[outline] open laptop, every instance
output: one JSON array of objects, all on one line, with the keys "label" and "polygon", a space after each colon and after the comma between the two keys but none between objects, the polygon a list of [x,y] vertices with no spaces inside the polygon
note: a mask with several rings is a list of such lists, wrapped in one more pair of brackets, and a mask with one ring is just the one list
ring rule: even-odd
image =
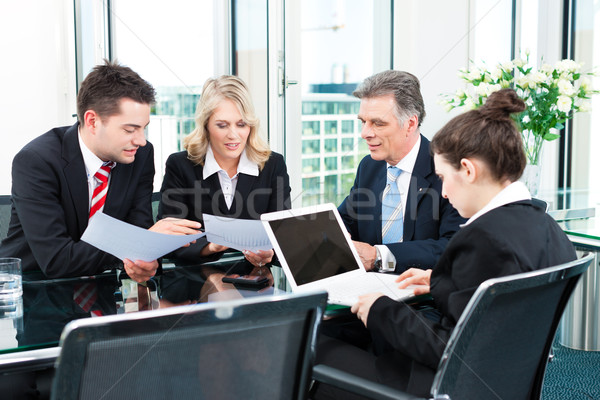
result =
[{"label": "open laptop", "polygon": [[395,280],[398,276],[366,271],[348,234],[337,209],[332,203],[263,214],[261,219],[293,292],[317,290],[326,290],[329,294],[329,303],[350,306],[355,303],[360,295],[375,292],[380,292],[396,300],[404,299],[414,295],[412,288],[398,289]]}]

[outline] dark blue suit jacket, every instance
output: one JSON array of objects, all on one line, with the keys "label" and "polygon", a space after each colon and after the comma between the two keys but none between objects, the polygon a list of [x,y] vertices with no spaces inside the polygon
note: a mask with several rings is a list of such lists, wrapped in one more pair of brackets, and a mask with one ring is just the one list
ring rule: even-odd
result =
[{"label": "dark blue suit jacket", "polygon": [[[429,141],[421,135],[421,144],[412,174],[404,218],[404,242],[387,245],[396,258],[396,272],[401,272],[411,267],[426,269],[433,267],[442,253],[448,241],[465,221],[441,194],[442,183],[435,173],[434,162],[429,150]],[[381,197],[386,184],[386,161],[374,161],[369,154],[359,164],[354,184],[349,195],[342,203],[338,209],[353,240],[364,242],[374,245],[382,244],[381,219]]]},{"label": "dark blue suit jacket", "polygon": [[[0,247],[0,257],[17,257],[22,259],[23,271],[40,269],[47,277],[54,278],[100,274],[106,267],[120,265],[119,259],[79,240],[88,225],[89,205],[89,193],[85,166],[78,139],[78,124],[68,127],[55,128],[30,142],[14,157],[12,168],[12,213],[8,234]],[[138,149],[134,162],[130,164],[117,164],[113,169],[103,213],[146,229],[153,224],[151,203],[154,169],[153,146],[149,143]]]}]

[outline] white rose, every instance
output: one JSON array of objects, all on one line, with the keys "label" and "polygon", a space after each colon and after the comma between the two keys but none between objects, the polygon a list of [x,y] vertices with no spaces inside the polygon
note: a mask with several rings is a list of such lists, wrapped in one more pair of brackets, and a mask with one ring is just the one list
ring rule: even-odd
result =
[{"label": "white rose", "polygon": [[517,84],[521,87],[525,89],[529,87],[531,82],[529,76],[527,75],[522,75],[524,76],[520,76],[517,80]]},{"label": "white rose", "polygon": [[464,103],[464,105],[465,109],[469,110],[474,109],[477,107],[471,98],[467,98]]},{"label": "white rose", "polygon": [[525,65],[525,61],[524,60],[520,58],[517,58],[512,61],[512,63],[517,67],[523,67]]},{"label": "white rose", "polygon": [[489,84],[483,82],[476,86],[475,89],[475,94],[482,97],[487,97],[488,95],[488,88]]},{"label": "white rose", "polygon": [[537,84],[538,84],[542,83],[546,81],[548,77],[545,73],[538,71],[537,71],[530,74],[531,76],[531,80]]},{"label": "white rose", "polygon": [[572,100],[571,98],[567,96],[562,95],[558,97],[557,102],[557,106],[558,110],[564,113],[568,113],[571,109],[572,104]]},{"label": "white rose", "polygon": [[584,101],[579,105],[579,112],[587,112],[591,111],[591,102],[588,100]]},{"label": "white rose", "polygon": [[550,64],[544,63],[540,68],[541,71],[547,74],[551,74],[551,73],[554,69]]},{"label": "white rose", "polygon": [[496,67],[490,72],[490,76],[492,80],[497,81],[501,78],[502,74],[502,70],[500,68]]},{"label": "white rose", "polygon": [[590,86],[591,82],[589,78],[584,76],[580,80],[579,86],[584,90],[587,92],[590,88]]},{"label": "white rose", "polygon": [[512,62],[510,61],[506,62],[504,62],[500,65],[501,69],[507,72],[512,72],[514,68],[514,66]]},{"label": "white rose", "polygon": [[482,72],[477,68],[475,68],[468,72],[467,76],[466,74],[466,79],[470,81],[481,79]]},{"label": "white rose", "polygon": [[573,86],[569,81],[564,79],[560,79],[557,83],[557,86],[561,95],[568,96],[573,96],[575,92],[575,90]]}]

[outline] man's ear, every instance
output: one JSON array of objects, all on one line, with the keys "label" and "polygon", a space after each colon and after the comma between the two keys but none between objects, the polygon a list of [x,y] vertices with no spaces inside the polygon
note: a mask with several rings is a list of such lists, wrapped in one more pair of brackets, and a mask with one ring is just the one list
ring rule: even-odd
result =
[{"label": "man's ear", "polygon": [[466,175],[464,175],[466,179],[469,183],[473,183],[479,175],[479,165],[468,158],[464,158],[460,160],[461,167],[461,171]]},{"label": "man's ear", "polygon": [[417,115],[413,115],[413,116],[406,120],[405,122],[405,126],[408,132],[409,133],[413,133],[418,129],[418,125],[419,121]]},{"label": "man's ear", "polygon": [[100,119],[99,115],[93,110],[87,110],[84,114],[84,119],[83,123],[85,127],[89,132],[94,133]]}]

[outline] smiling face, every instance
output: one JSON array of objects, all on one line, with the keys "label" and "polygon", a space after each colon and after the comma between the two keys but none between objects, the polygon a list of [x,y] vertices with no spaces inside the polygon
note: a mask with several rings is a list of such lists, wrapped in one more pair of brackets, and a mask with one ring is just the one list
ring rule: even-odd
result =
[{"label": "smiling face", "polygon": [[104,161],[113,161],[123,164],[129,164],[133,162],[138,148],[146,145],[146,140],[144,130],[149,123],[150,113],[150,105],[136,102],[128,98],[124,98],[120,101],[120,113],[107,117],[101,117],[93,110],[86,111],[84,115],[85,129],[91,133],[86,144],[95,155]]},{"label": "smiling face", "polygon": [[219,166],[228,172],[232,169],[236,169],[241,155],[245,147],[251,128],[244,120],[235,103],[229,99],[223,99],[214,111],[208,121],[207,125],[207,129],[209,133],[209,139],[214,156]]},{"label": "smiling face", "polygon": [[366,140],[371,156],[374,160],[386,160],[390,165],[395,165],[408,154],[418,139],[418,120],[415,115],[402,123],[399,122],[395,112],[395,100],[392,94],[388,95],[370,98],[362,98],[359,111],[358,118],[363,124],[361,133],[361,137]]}]

